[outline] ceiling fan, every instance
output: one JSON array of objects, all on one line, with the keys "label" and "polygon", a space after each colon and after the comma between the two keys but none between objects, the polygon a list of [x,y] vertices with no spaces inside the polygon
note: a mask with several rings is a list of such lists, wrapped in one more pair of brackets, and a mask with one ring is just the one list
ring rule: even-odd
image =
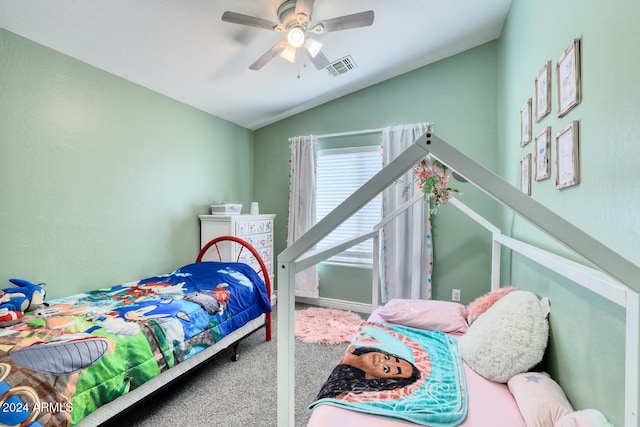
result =
[{"label": "ceiling fan", "polygon": [[252,70],[259,70],[272,59],[279,55],[293,63],[299,49],[303,49],[316,68],[320,70],[328,66],[329,62],[321,51],[322,43],[308,36],[311,34],[321,34],[343,30],[368,26],[372,25],[374,18],[374,11],[367,11],[316,22],[311,22],[311,17],[314,0],[286,0],[279,6],[277,13],[280,23],[260,18],[229,11],[223,12],[222,21],[237,24],[279,32],[287,32],[287,38],[278,42],[248,67]]}]

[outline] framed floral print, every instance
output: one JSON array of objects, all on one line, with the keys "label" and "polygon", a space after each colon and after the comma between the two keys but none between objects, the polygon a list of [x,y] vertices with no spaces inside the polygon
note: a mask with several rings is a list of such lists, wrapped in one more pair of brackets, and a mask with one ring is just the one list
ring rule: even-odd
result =
[{"label": "framed floral print", "polygon": [[556,93],[557,101],[557,116],[562,117],[581,102],[581,88],[580,45],[580,39],[573,39],[556,64],[557,84],[557,89]]},{"label": "framed floral print", "polygon": [[524,146],[530,142],[532,137],[532,133],[531,129],[532,125],[532,114],[531,112],[532,100],[530,97],[523,105],[520,110],[520,135],[521,133],[520,145]]},{"label": "framed floral print", "polygon": [[547,61],[547,62],[537,75],[535,81],[535,97],[536,101],[535,106],[535,114],[536,122],[539,122],[543,118],[550,113],[551,109],[551,61]]},{"label": "framed floral print", "polygon": [[537,134],[534,139],[535,153],[534,159],[535,169],[535,180],[537,181],[549,178],[550,176],[550,157],[551,135],[551,129],[548,125],[544,130]]},{"label": "framed floral print", "polygon": [[520,190],[527,195],[531,195],[531,154],[529,153],[522,157],[520,161]]},{"label": "framed floral print", "polygon": [[575,185],[579,183],[579,121],[573,121],[556,135],[556,188],[560,189]]}]

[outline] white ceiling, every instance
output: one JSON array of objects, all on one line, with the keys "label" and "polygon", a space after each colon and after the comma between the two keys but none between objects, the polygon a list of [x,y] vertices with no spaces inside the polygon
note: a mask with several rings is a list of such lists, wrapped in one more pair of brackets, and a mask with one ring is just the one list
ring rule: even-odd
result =
[{"label": "white ceiling", "polygon": [[301,60],[293,64],[277,56],[258,71],[248,70],[250,65],[286,34],[221,21],[222,12],[228,10],[278,22],[276,11],[283,0],[0,0],[0,27],[189,105],[250,129],[256,129],[328,101],[495,39],[499,37],[511,0],[315,0],[311,20],[316,21],[369,10],[375,13],[374,25],[313,36],[323,43],[322,53],[332,62],[350,55],[357,66],[354,70],[336,77],[324,70],[316,70],[310,62],[306,68]]}]

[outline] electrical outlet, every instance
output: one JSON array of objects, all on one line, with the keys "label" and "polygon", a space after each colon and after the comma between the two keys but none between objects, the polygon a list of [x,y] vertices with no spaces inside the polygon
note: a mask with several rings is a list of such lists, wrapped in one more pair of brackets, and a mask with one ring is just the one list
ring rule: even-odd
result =
[{"label": "electrical outlet", "polygon": [[460,301],[461,295],[461,291],[458,289],[452,289],[452,293],[451,300],[454,301]]}]

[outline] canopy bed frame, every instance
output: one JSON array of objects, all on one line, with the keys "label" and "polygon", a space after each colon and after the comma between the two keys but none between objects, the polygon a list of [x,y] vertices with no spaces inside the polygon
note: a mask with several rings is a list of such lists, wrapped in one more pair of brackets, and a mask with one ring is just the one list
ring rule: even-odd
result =
[{"label": "canopy bed frame", "polygon": [[[377,195],[420,160],[429,155],[448,166],[461,176],[593,265],[595,269],[564,258],[502,234],[496,227],[459,201],[453,200],[453,204],[493,234],[491,288],[499,287],[501,246],[523,255],[578,284],[619,305],[626,310],[625,381],[624,427],[638,426],[639,392],[640,334],[640,268],[522,192],[441,139],[429,130],[411,146],[290,246],[278,255],[277,264],[279,309],[277,326],[278,426],[283,427],[294,425],[294,377],[295,341],[294,332],[295,274],[367,239],[374,239],[374,265],[378,264],[379,230],[419,199],[420,195],[409,201],[388,216],[370,232],[330,248],[319,251],[313,249],[323,238]],[[374,309],[378,304],[378,292],[379,280],[377,268],[374,267],[372,302]]]}]

